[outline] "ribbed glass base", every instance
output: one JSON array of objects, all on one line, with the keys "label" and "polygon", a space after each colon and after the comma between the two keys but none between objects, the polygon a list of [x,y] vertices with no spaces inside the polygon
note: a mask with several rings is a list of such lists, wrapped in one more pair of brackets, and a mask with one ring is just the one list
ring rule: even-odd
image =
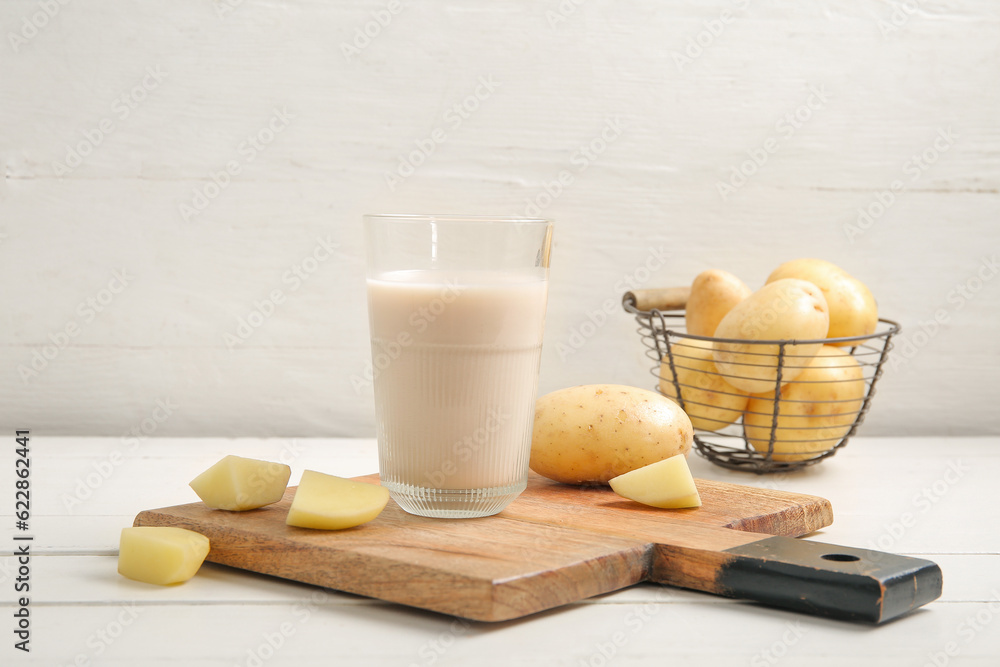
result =
[{"label": "ribbed glass base", "polygon": [[526,480],[519,483],[505,486],[473,489],[439,489],[389,482],[384,480],[380,483],[389,489],[391,497],[405,511],[414,515],[438,518],[472,518],[490,516],[498,513],[526,489]]}]

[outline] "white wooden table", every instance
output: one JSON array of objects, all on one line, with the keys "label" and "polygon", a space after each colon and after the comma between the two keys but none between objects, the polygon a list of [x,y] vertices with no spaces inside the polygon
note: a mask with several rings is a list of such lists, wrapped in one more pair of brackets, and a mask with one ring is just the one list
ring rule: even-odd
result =
[{"label": "white wooden table", "polygon": [[[817,618],[683,590],[642,585],[516,621],[494,624],[476,623],[205,563],[197,577],[180,586],[161,588],[127,580],[115,573],[118,535],[139,510],[196,501],[186,482],[228,452],[289,462],[293,485],[307,468],[351,477],[377,469],[374,440],[315,440],[54,438],[31,436],[31,515],[28,532],[14,529],[14,436],[4,446],[0,518],[4,527],[0,569],[1,665],[218,665],[252,667],[266,665],[557,665],[578,666],[675,664],[768,666],[773,665],[980,665],[1000,665],[1000,505],[996,502],[1000,462],[1000,438],[855,439],[834,458],[802,473],[760,477],[723,470],[693,454],[691,464],[696,476],[821,495],[832,500],[836,523],[813,536],[823,541],[921,556],[939,563],[945,574],[941,599],[906,617],[878,627]],[[14,536],[30,535],[30,654],[14,649],[18,569]]]}]

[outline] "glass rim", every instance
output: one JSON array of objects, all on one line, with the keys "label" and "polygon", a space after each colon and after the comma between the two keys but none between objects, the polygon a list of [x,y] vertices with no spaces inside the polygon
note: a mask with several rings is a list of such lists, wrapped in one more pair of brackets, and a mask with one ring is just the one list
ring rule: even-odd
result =
[{"label": "glass rim", "polygon": [[551,225],[553,220],[544,218],[504,215],[493,216],[489,215],[436,214],[410,214],[379,213],[375,214],[363,214],[363,219],[378,219],[401,222],[457,222],[480,223],[514,223]]}]

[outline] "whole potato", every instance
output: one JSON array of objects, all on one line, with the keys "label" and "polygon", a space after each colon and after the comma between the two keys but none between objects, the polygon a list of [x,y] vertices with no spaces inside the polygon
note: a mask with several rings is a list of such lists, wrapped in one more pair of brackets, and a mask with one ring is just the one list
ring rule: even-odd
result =
[{"label": "whole potato", "polygon": [[[768,284],[737,305],[723,318],[715,332],[715,338],[738,339],[750,341],[803,339],[825,339],[829,326],[829,319],[826,301],[818,287],[806,281],[794,279],[783,279]],[[717,368],[728,383],[737,388],[752,393],[766,392],[774,389],[777,378],[779,344],[725,343],[715,340],[713,356]],[[805,369],[821,347],[821,343],[785,345],[782,363],[782,382],[790,381]]]},{"label": "whole potato", "polygon": [[[674,371],[685,411],[695,428],[712,431],[716,431],[736,421],[746,408],[750,394],[731,385],[718,373],[713,360],[712,342],[694,339],[683,339],[671,345],[671,355],[661,361],[659,388],[662,393],[673,400],[677,400],[678,391],[674,381]],[[670,365],[670,357],[673,357],[673,372]]]},{"label": "whole potato", "polygon": [[704,271],[696,276],[692,284],[685,311],[686,331],[691,334],[702,336],[713,336],[720,321],[734,306],[750,296],[752,290],[736,276],[726,271],[713,269]]},{"label": "whole potato", "polygon": [[[816,285],[823,293],[829,309],[830,324],[827,336],[831,338],[871,335],[875,331],[878,321],[878,310],[876,302],[870,290],[861,282],[833,263],[819,259],[805,258],[786,262],[773,271],[767,280],[768,283],[787,278],[795,278],[808,281]],[[845,341],[834,345],[852,345]]]},{"label": "whole potato", "polygon": [[689,451],[693,440],[692,424],[686,414],[672,401],[653,391],[620,385],[601,384],[572,387],[547,394],[537,399],[530,458],[530,468],[537,473],[554,480],[570,484],[605,483],[612,478],[643,466]]},{"label": "whole potato", "polygon": [[[848,433],[862,405],[866,384],[860,365],[849,353],[839,347],[824,345],[807,369],[802,372],[797,379],[782,386],[779,393],[777,425],[772,457],[776,461],[793,461],[811,458],[832,448]],[[745,435],[756,450],[766,454],[774,418],[774,391],[766,395],[751,396],[743,420]]]}]

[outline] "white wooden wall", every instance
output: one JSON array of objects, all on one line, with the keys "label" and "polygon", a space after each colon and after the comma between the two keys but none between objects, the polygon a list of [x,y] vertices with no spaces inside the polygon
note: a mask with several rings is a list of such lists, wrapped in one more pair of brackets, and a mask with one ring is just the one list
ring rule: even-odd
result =
[{"label": "white wooden wall", "polygon": [[[839,263],[873,288],[884,315],[901,321],[905,329],[862,434],[998,433],[1000,208],[1000,5],[990,0],[831,1],[827,2],[574,0],[558,2],[251,0],[0,0],[0,430],[26,427],[45,433],[168,435],[372,435],[372,390],[359,384],[368,356],[360,216],[369,212],[544,213],[557,223],[541,391],[587,382],[653,383],[632,320],[616,307],[626,279],[653,285],[686,284],[703,268],[726,267],[756,287],[782,260],[817,255]],[[607,301],[614,304],[601,326],[585,325]],[[240,318],[260,324],[240,331]]]}]

